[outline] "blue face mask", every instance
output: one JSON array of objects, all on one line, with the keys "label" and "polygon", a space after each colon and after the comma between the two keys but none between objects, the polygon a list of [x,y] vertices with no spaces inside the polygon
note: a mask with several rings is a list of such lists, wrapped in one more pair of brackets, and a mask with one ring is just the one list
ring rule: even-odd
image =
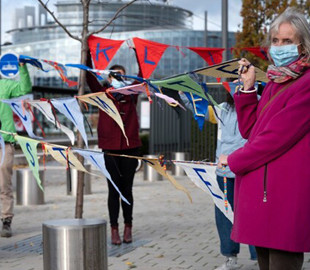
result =
[{"label": "blue face mask", "polygon": [[121,81],[115,80],[117,79],[112,79],[111,85],[116,89],[121,88],[125,86],[125,83]]},{"label": "blue face mask", "polygon": [[274,62],[275,66],[280,67],[285,66],[289,64],[298,59],[299,55],[298,49],[298,45],[294,44],[290,44],[292,45],[272,46],[270,48],[269,53],[271,57]]}]

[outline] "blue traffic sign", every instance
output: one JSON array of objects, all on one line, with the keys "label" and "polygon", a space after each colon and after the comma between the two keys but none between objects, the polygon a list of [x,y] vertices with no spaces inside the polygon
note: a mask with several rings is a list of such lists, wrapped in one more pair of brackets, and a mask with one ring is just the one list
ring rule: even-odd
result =
[{"label": "blue traffic sign", "polygon": [[3,77],[8,78],[13,78],[17,76],[19,71],[18,64],[19,66],[19,63],[18,56],[12,53],[9,53],[2,55],[0,59],[0,72]]}]

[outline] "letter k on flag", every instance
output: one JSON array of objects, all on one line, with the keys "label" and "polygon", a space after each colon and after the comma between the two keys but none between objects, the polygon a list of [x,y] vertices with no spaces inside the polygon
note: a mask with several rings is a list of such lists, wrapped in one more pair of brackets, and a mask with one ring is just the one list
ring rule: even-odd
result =
[{"label": "letter k on flag", "polygon": [[104,70],[108,65],[124,41],[125,40],[116,40],[100,38],[95,36],[90,36],[88,39],[88,43],[90,50],[93,62],[96,69]]}]

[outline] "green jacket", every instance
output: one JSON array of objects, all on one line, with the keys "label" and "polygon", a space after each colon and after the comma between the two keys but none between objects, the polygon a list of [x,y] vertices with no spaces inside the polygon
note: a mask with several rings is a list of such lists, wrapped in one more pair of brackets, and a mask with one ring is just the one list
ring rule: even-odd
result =
[{"label": "green jacket", "polygon": [[[19,70],[20,80],[18,81],[6,79],[0,79],[0,99],[9,99],[14,98],[30,93],[32,89],[32,86],[29,74],[26,65],[22,65],[24,66],[19,66]],[[9,105],[2,102],[0,102],[0,112],[1,130],[10,132],[14,133],[16,131],[13,119],[13,114],[11,109]],[[2,136],[5,142],[13,142],[15,141],[12,135],[1,133]]]}]

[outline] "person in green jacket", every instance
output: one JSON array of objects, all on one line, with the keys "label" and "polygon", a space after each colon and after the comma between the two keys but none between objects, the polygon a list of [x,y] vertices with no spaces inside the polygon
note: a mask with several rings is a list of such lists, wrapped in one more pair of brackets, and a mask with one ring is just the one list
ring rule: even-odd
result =
[{"label": "person in green jacket", "polygon": [[[12,235],[11,224],[13,216],[13,209],[14,201],[12,183],[13,164],[14,156],[14,146],[15,140],[13,136],[9,134],[1,133],[2,137],[5,142],[5,156],[4,161],[0,168],[0,190],[1,212],[1,220],[3,224],[1,233],[1,237],[11,237]],[[26,65],[19,63],[19,70],[20,80],[18,81],[6,79],[0,79],[0,100],[15,98],[30,93],[32,90],[32,86],[29,74]],[[2,102],[0,102],[0,114],[1,130],[13,133],[17,132],[16,131],[14,123],[12,110],[9,105]],[[2,154],[0,151],[0,161]]]}]

